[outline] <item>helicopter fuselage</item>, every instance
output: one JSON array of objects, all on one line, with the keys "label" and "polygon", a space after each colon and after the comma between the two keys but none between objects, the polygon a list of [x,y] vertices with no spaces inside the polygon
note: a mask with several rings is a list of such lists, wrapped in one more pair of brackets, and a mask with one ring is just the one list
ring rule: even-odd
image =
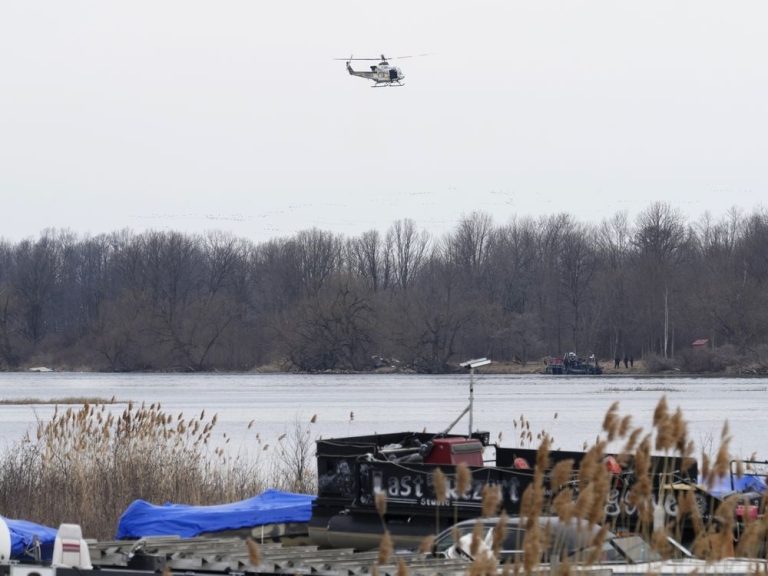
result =
[{"label": "helicopter fuselage", "polygon": [[350,75],[361,77],[371,80],[377,85],[402,85],[401,82],[404,78],[404,76],[399,68],[394,66],[390,66],[388,62],[383,61],[376,65],[370,65],[370,71],[354,70],[348,61],[347,64],[347,69]]}]

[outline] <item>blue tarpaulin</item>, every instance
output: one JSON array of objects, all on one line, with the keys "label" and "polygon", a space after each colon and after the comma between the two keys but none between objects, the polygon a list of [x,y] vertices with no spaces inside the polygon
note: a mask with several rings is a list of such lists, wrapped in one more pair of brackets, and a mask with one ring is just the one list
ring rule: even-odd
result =
[{"label": "blue tarpaulin", "polygon": [[[734,476],[732,480],[730,476],[725,476],[716,478],[713,486],[707,488],[708,492],[717,497],[722,498],[734,493],[756,492],[761,494],[765,493],[767,488],[765,478],[761,475],[745,474],[742,476]],[[706,485],[705,479],[699,477],[699,483]],[[730,485],[733,481],[733,486]]]},{"label": "blue tarpaulin", "polygon": [[276,523],[308,522],[311,517],[311,503],[317,496],[284,492],[274,490],[268,490],[260,495],[242,501],[220,505],[202,506],[168,503],[161,505],[154,505],[143,500],[134,500],[120,517],[116,539],[136,539],[149,536],[176,535],[183,537],[193,537],[204,533],[224,531]]},{"label": "blue tarpaulin", "polygon": [[8,526],[11,538],[11,558],[19,560],[25,559],[28,560],[32,557],[24,551],[32,550],[35,537],[39,540],[40,547],[41,559],[46,560],[51,560],[55,539],[57,534],[57,530],[49,527],[24,520],[11,519],[3,517],[3,519]]}]

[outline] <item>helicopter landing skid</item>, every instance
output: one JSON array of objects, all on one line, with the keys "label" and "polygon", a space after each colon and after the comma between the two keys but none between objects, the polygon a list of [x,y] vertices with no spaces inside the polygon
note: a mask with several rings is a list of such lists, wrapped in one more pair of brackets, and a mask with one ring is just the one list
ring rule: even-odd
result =
[{"label": "helicopter landing skid", "polygon": [[405,85],[402,83],[377,83],[371,86],[372,88],[393,87],[402,87]]}]

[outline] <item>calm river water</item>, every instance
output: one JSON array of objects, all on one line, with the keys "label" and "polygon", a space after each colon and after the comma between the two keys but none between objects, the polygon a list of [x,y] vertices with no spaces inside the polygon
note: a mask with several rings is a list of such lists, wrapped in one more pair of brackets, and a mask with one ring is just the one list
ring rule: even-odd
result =
[{"label": "calm river water", "polygon": [[[116,397],[117,401],[160,402],[164,411],[189,417],[205,410],[207,415],[219,415],[213,438],[222,443],[225,435],[231,439],[227,449],[247,454],[295,428],[295,422],[308,427],[314,438],[402,431],[443,431],[467,406],[469,394],[469,375],[412,375],[112,374],[74,373],[0,373],[0,400],[31,399],[49,401],[70,397]],[[580,450],[600,434],[603,416],[613,401],[619,401],[621,415],[632,414],[634,424],[650,430],[653,410],[664,393],[672,410],[680,406],[689,425],[689,434],[699,448],[712,453],[719,444],[720,431],[727,419],[732,436],[731,453],[745,458],[756,452],[761,459],[768,458],[768,423],[765,416],[768,405],[768,378],[662,378],[475,375],[473,428],[490,431],[493,440],[501,433],[502,446],[530,445],[519,441],[519,429],[513,424],[523,416],[529,422],[533,434],[545,429],[554,439],[555,448]],[[21,439],[27,430],[33,433],[37,419],[47,420],[54,411],[53,403],[0,404],[0,449]],[[466,416],[455,426],[454,431],[465,433],[469,422]],[[119,404],[109,407],[119,414],[126,406]],[[309,424],[314,414],[317,422]]]}]

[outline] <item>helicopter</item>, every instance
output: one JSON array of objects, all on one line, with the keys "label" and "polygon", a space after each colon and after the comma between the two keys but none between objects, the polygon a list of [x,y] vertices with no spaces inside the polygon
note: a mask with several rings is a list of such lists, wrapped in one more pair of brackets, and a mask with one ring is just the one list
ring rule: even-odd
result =
[{"label": "helicopter", "polygon": [[[350,75],[356,76],[372,80],[374,83],[371,87],[387,87],[404,86],[402,81],[405,77],[400,68],[389,64],[389,60],[397,59],[409,58],[413,56],[402,56],[395,58],[388,58],[382,53],[379,58],[355,58],[351,56],[348,58],[337,58],[334,60],[346,60],[346,68]],[[354,70],[351,65],[351,61],[378,61],[378,64],[370,66],[370,71],[358,70]],[[417,56],[423,56],[427,54],[421,54]]]}]

